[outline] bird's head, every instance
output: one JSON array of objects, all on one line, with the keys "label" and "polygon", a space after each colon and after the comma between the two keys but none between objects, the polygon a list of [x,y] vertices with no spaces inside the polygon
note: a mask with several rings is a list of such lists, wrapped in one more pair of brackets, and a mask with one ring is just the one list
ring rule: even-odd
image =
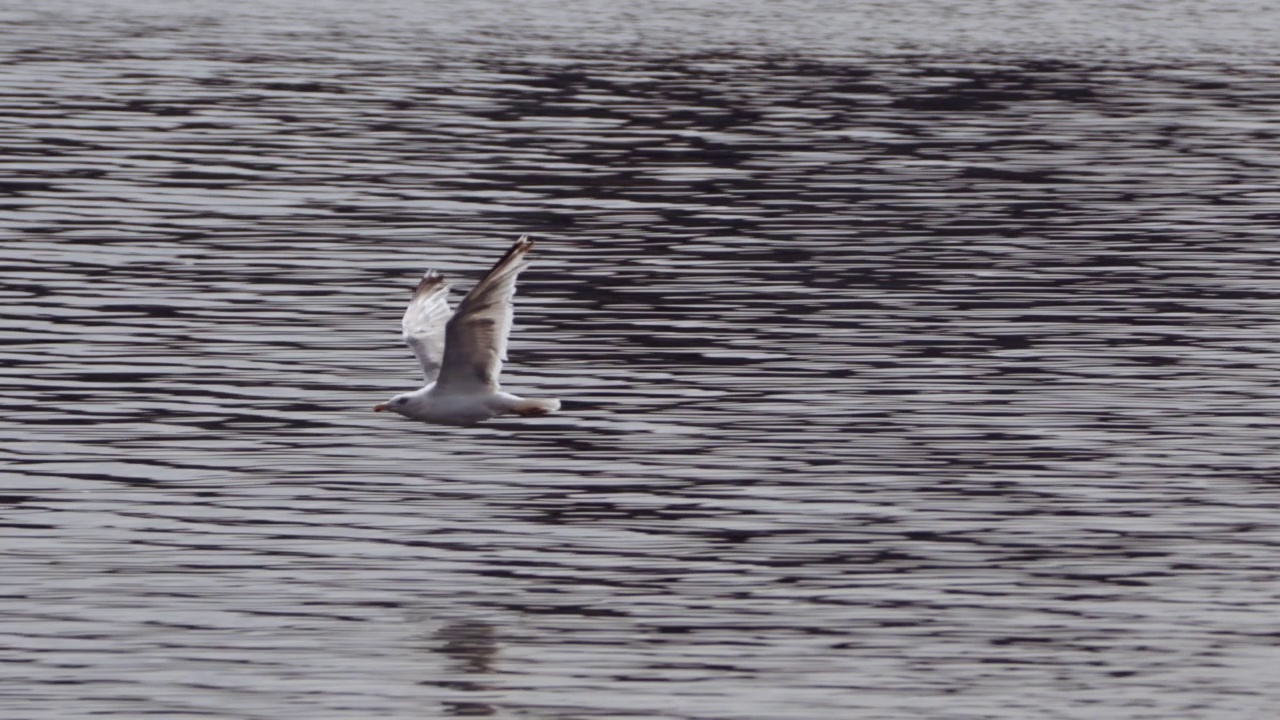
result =
[{"label": "bird's head", "polygon": [[378,412],[387,411],[394,412],[403,415],[408,416],[411,407],[415,401],[422,402],[414,393],[403,393],[392,398],[384,403],[380,403],[374,406],[373,410]]}]

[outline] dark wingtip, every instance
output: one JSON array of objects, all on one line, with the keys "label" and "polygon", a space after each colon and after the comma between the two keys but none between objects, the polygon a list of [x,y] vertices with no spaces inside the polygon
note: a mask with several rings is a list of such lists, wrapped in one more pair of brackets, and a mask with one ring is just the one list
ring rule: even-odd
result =
[{"label": "dark wingtip", "polygon": [[486,274],[486,278],[493,274],[496,270],[506,264],[514,255],[522,255],[528,252],[534,246],[534,241],[529,239],[527,235],[521,235],[515,242],[491,268]]},{"label": "dark wingtip", "polygon": [[444,276],[432,268],[425,273],[413,292],[413,297],[418,297],[434,290],[445,283]]}]

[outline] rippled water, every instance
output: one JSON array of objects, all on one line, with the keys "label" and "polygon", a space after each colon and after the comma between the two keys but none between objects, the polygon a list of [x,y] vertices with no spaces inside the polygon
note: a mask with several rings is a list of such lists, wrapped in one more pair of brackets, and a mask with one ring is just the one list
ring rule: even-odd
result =
[{"label": "rippled water", "polygon": [[[689,2],[679,8],[461,2],[429,10],[406,5],[128,3],[97,1],[4,11],[0,42],[0,232],[4,248],[3,593],[0,714],[7,718],[690,718],[1264,718],[1280,704],[1277,577],[1280,336],[1280,57],[1273,48],[1278,12],[1259,4],[1178,2],[1143,8],[992,2],[840,5]],[[430,427],[370,412],[371,404],[417,385],[416,364],[397,339],[397,320],[418,274],[433,265],[467,288],[518,233],[539,239],[536,262],[524,277],[505,385],[514,392],[565,398],[560,416],[462,429]]]}]

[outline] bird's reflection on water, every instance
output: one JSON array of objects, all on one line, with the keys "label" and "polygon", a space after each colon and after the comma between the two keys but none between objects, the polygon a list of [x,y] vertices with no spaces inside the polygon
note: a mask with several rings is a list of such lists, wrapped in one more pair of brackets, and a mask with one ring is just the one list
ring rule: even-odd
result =
[{"label": "bird's reflection on water", "polygon": [[[433,639],[439,652],[451,659],[454,665],[450,669],[456,676],[448,679],[428,681],[446,688],[466,692],[491,690],[484,677],[493,672],[499,649],[494,626],[478,621],[458,621],[446,625],[438,631]],[[492,704],[480,702],[445,701],[444,707],[450,715],[461,717],[479,717],[495,715],[496,711]]]}]

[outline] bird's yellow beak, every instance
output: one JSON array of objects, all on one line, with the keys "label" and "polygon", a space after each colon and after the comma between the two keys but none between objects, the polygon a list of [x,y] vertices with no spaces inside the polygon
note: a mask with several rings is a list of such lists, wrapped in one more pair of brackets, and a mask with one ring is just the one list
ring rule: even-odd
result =
[{"label": "bird's yellow beak", "polygon": [[374,406],[373,409],[376,412],[381,412],[386,410],[386,404],[381,403]]}]

